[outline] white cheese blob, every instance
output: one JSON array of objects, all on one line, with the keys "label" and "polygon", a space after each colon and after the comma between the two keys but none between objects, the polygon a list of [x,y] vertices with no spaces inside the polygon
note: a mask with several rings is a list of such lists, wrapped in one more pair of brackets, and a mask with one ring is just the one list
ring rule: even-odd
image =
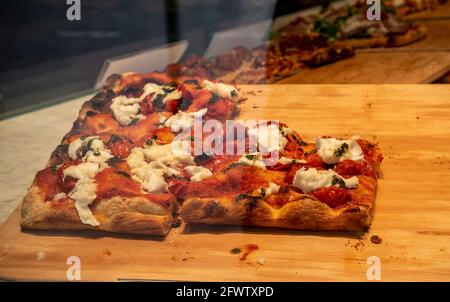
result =
[{"label": "white cheese blob", "polygon": [[333,185],[333,179],[337,178],[341,180],[345,183],[345,188],[353,188],[357,186],[359,182],[358,178],[356,176],[346,179],[336,173],[332,170],[318,170],[314,168],[305,169],[305,167],[303,167],[297,171],[293,180],[293,185],[301,189],[305,193],[309,193],[317,189],[325,187],[329,187]]},{"label": "white cheese blob", "polygon": [[137,120],[143,119],[144,117],[140,112],[139,102],[142,101],[138,98],[128,98],[123,95],[121,95],[114,98],[110,107],[117,121],[122,125],[128,125]]},{"label": "white cheese blob", "polygon": [[254,153],[245,154],[240,158],[239,158],[238,162],[246,165],[253,166],[263,169],[266,169],[266,165],[264,161],[261,153],[256,152]]},{"label": "white cheese blob", "polygon": [[266,188],[262,188],[257,190],[256,193],[261,196],[266,197],[270,195],[275,194],[279,192],[280,186],[274,183],[270,182],[268,187]]},{"label": "white cheese blob", "polygon": [[299,163],[305,164],[306,162],[307,164],[306,160],[300,159],[294,159],[285,157],[281,156],[278,161],[280,164],[287,165]]},{"label": "white cheese blob", "polygon": [[66,168],[63,172],[64,177],[70,176],[78,180],[77,181],[76,185],[68,195],[70,197],[75,201],[75,207],[83,224],[90,224],[92,226],[98,226],[99,224],[88,206],[96,199],[96,185],[94,181],[95,175],[103,169],[99,163],[84,162],[77,165]]},{"label": "white cheese blob", "polygon": [[181,173],[180,168],[181,165],[195,165],[194,158],[187,150],[189,142],[175,140],[171,144],[159,145],[155,143],[151,145],[143,147],[136,147],[131,150],[130,154],[126,160],[131,169],[132,176],[136,181],[140,182],[143,190],[150,193],[159,193],[167,191],[167,183],[165,182],[164,175],[169,176],[178,175]]},{"label": "white cheese blob", "polygon": [[122,125],[128,125],[137,120],[143,119],[144,117],[140,112],[140,108],[139,103],[143,101],[147,97],[152,94],[153,94],[150,101],[153,102],[157,98],[164,104],[171,100],[181,99],[182,95],[182,92],[172,86],[168,86],[160,85],[153,83],[148,83],[143,87],[143,91],[140,97],[136,98],[129,98],[123,95],[118,96],[112,99],[112,103],[110,107],[117,121]]},{"label": "white cheese blob", "polygon": [[164,179],[164,171],[160,169],[156,169],[150,166],[145,159],[143,148],[136,147],[131,150],[130,154],[126,160],[127,164],[131,167],[132,178],[140,183],[143,190],[150,193],[159,193],[163,192],[167,190],[167,184]]},{"label": "white cheese blob", "polygon": [[198,166],[188,166],[183,170],[185,170],[191,175],[190,180],[194,182],[202,181],[203,180],[207,178],[212,176],[212,172],[208,169],[204,167]]},{"label": "white cheese blob", "polygon": [[143,88],[143,92],[140,98],[139,97],[140,101],[144,100],[148,95],[153,94],[153,95],[150,101],[153,102],[157,97],[160,98],[162,103],[164,104],[168,102],[168,101],[180,99],[182,96],[182,92],[175,87],[171,86],[157,85],[159,84],[151,83],[147,83]]},{"label": "white cheese blob", "polygon": [[206,80],[203,81],[204,88],[208,90],[219,97],[219,98],[228,99],[236,99],[238,95],[237,90],[234,86],[221,83],[216,83]]},{"label": "white cheese blob", "polygon": [[105,163],[109,159],[113,157],[110,151],[105,146],[104,142],[97,136],[91,136],[87,137],[81,137],[73,141],[69,145],[68,150],[68,154],[70,158],[74,160],[78,158],[78,154],[80,147],[87,150],[84,155],[81,159],[86,162],[101,163]]},{"label": "white cheese blob", "polygon": [[363,151],[357,142],[358,137],[353,137],[348,140],[339,140],[335,138],[324,138],[318,137],[316,140],[316,147],[317,153],[321,158],[324,163],[329,164],[335,164],[342,161],[346,159],[355,160],[360,160],[364,159]]},{"label": "white cheese blob", "polygon": [[248,130],[248,134],[250,138],[253,141],[257,143],[257,147],[259,151],[264,153],[268,153],[276,151],[282,151],[287,144],[287,140],[284,136],[280,134],[280,130],[278,126],[271,124],[271,125],[254,128]]},{"label": "white cheese blob", "polygon": [[178,111],[177,114],[173,115],[167,119],[165,121],[164,126],[172,129],[172,131],[178,131],[181,129],[186,128],[190,128],[193,126],[195,117],[196,118],[200,118],[206,114],[207,112],[207,107],[196,112],[190,112]]}]

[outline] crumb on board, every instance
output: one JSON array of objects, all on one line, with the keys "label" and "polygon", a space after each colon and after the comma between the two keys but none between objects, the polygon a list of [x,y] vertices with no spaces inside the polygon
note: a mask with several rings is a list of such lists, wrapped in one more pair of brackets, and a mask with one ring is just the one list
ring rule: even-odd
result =
[{"label": "crumb on board", "polygon": [[253,105],[252,108],[255,109],[260,108],[256,105]]},{"label": "crumb on board", "polygon": [[372,235],[370,239],[371,242],[375,244],[381,244],[382,242],[382,238],[377,235]]},{"label": "crumb on board", "polygon": [[260,257],[259,259],[258,257],[257,263],[260,265],[265,265],[265,264],[267,260],[265,257]]},{"label": "crumb on board", "polygon": [[112,255],[111,251],[107,250],[105,250],[104,249],[103,254],[107,256],[111,256]]},{"label": "crumb on board", "polygon": [[238,247],[234,247],[236,248],[232,248],[230,251],[231,254],[239,254],[241,253],[241,249]]},{"label": "crumb on board", "polygon": [[39,260],[43,260],[47,257],[46,256],[45,252],[41,251],[40,251],[36,253],[36,260],[41,261]]},{"label": "crumb on board", "polygon": [[346,244],[345,245],[345,246],[349,246],[355,249],[356,250],[361,250],[363,249],[365,245],[363,241],[360,240],[353,244],[354,243],[350,240],[348,240]]}]

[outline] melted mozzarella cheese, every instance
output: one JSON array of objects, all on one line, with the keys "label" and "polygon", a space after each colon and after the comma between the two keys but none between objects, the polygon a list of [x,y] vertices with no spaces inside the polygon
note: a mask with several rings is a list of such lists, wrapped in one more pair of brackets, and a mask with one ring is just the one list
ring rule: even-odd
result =
[{"label": "melted mozzarella cheese", "polygon": [[149,83],[144,86],[142,96],[141,94],[140,101],[141,101],[145,99],[148,95],[153,94],[153,95],[150,101],[153,102],[157,97],[160,98],[162,103],[164,104],[171,100],[176,100],[181,98],[182,96],[182,92],[176,88],[171,86],[158,85],[158,84],[153,83]]},{"label": "melted mozzarella cheese", "polygon": [[129,98],[123,95],[118,96],[112,99],[112,103],[110,107],[117,121],[122,125],[128,125],[137,120],[145,118],[140,112],[140,108],[139,103],[141,102],[150,95],[152,95],[150,102],[153,102],[157,98],[164,104],[172,100],[180,99],[182,96],[182,92],[175,88],[170,86],[166,86],[160,85],[153,83],[148,83],[143,87],[143,91],[140,97],[136,98]]},{"label": "melted mozzarella cheese", "polygon": [[286,165],[301,163],[305,164],[306,162],[306,160],[300,159],[295,159],[283,157],[279,157],[281,158],[277,161],[281,164]]},{"label": "melted mozzarella cheese", "polygon": [[203,81],[204,88],[208,90],[219,97],[225,99],[234,99],[236,98],[238,94],[236,89],[234,86],[221,83],[216,83],[206,80]]},{"label": "melted mozzarella cheese", "polygon": [[333,185],[333,179],[336,177],[340,179],[345,183],[345,187],[349,188],[353,188],[357,186],[359,182],[358,178],[356,176],[346,179],[336,173],[332,170],[318,170],[313,168],[306,169],[303,167],[297,171],[293,180],[293,185],[301,189],[305,193],[309,193],[317,189],[325,187],[329,187]]},{"label": "melted mozzarella cheese", "polygon": [[245,154],[240,158],[239,158],[238,162],[246,165],[253,166],[264,169],[266,169],[266,165],[262,157],[262,154],[260,153],[251,153],[249,154]]},{"label": "melted mozzarella cheese", "polygon": [[191,175],[190,179],[191,181],[196,182],[201,181],[207,178],[212,176],[212,172],[208,169],[204,167],[198,166],[188,166],[184,169]]},{"label": "melted mozzarella cheese", "polygon": [[[335,164],[346,159],[355,160],[360,160],[365,159],[361,148],[357,142],[358,137],[353,137],[348,140],[339,140],[335,138],[324,138],[318,137],[316,140],[316,145],[317,153],[321,158],[324,163],[331,164]],[[344,149],[345,145],[346,143],[347,147]]]},{"label": "melted mozzarella cheese", "polygon": [[266,188],[262,188],[257,190],[256,192],[257,194],[263,196],[261,197],[266,197],[270,195],[275,194],[279,192],[280,186],[274,183],[270,182],[268,187]]},{"label": "melted mozzarella cheese", "polygon": [[187,128],[191,128],[193,126],[195,117],[196,118],[200,118],[206,114],[207,112],[207,108],[202,109],[196,112],[186,112],[180,111],[176,113],[178,114],[173,115],[166,120],[165,121],[164,126],[172,129],[172,131],[179,131],[179,129]]},{"label": "melted mozzarella cheese", "polygon": [[83,224],[90,224],[92,226],[98,226],[99,224],[88,206],[96,199],[96,185],[94,181],[95,175],[103,169],[99,163],[84,162],[75,166],[71,166],[65,169],[63,172],[64,177],[70,176],[77,179],[75,186],[68,195],[70,197],[75,201],[75,207]]},{"label": "melted mozzarella cheese", "polygon": [[117,121],[122,125],[128,125],[137,120],[144,118],[144,116],[140,113],[140,109],[139,102],[142,101],[138,98],[128,98],[123,95],[115,97],[112,101],[111,109]]},{"label": "melted mozzarella cheese", "polygon": [[159,193],[163,192],[167,190],[167,184],[164,179],[164,171],[151,166],[145,159],[143,148],[136,147],[131,150],[130,154],[126,160],[127,164],[130,166],[133,179],[141,183],[142,189],[147,192],[152,193]]},{"label": "melted mozzarella cheese", "polygon": [[259,151],[264,153],[268,153],[276,151],[282,151],[287,144],[287,140],[284,136],[280,134],[280,130],[278,126],[271,124],[271,125],[255,128],[249,129],[248,134],[251,140],[256,143]]},{"label": "melted mozzarella cheese", "polygon": [[188,150],[189,142],[177,140],[165,145],[152,144],[143,148],[137,147],[133,148],[129,156],[126,160],[131,169],[133,179],[141,183],[143,190],[150,193],[158,193],[167,191],[167,184],[164,179],[164,175],[169,176],[180,175],[180,165],[195,165],[194,158]]},{"label": "melted mozzarella cheese", "polygon": [[78,152],[80,148],[84,148],[87,150],[84,155],[81,159],[86,162],[101,163],[105,163],[109,159],[113,157],[110,151],[105,146],[104,142],[97,136],[91,136],[87,137],[82,137],[75,140],[70,143],[68,149],[68,154],[70,158],[74,160],[78,158]]}]

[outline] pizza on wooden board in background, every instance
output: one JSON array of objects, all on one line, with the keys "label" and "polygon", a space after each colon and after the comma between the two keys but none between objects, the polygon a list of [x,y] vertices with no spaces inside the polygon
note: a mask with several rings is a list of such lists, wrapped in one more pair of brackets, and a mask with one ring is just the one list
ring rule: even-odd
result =
[{"label": "pizza on wooden board in background", "polygon": [[381,5],[381,9],[380,20],[369,20],[367,16],[367,11],[370,6],[364,1],[356,1],[353,3],[339,6],[335,5],[329,5],[324,11],[317,15],[301,16],[279,30],[279,35],[288,33],[305,34],[317,33],[327,39],[331,45],[339,45],[343,47],[359,48],[382,47],[394,47],[409,44],[425,37],[427,33],[426,27],[422,25],[405,21],[397,12],[396,7]]},{"label": "pizza on wooden board in background", "polygon": [[[313,143],[308,143],[286,125],[272,121],[251,126],[232,120],[238,114],[239,88],[195,77],[179,77],[174,79],[165,73],[152,72],[147,74],[128,74],[112,76],[100,92],[83,105],[72,128],[53,152],[47,166],[37,173],[34,181],[23,201],[21,225],[23,229],[64,230],[95,230],[126,233],[165,235],[169,232],[178,209],[183,220],[188,223],[230,224],[314,230],[360,230],[369,226],[373,213],[378,169],[382,159],[378,146],[358,137],[342,139],[321,136]],[[215,140],[210,149],[204,148],[195,153],[198,142],[203,148],[212,136],[214,128],[225,129],[221,140]],[[227,124],[229,120],[244,135],[229,140]],[[200,119],[204,123],[211,123],[214,127],[201,127],[196,131],[195,121]]]}]

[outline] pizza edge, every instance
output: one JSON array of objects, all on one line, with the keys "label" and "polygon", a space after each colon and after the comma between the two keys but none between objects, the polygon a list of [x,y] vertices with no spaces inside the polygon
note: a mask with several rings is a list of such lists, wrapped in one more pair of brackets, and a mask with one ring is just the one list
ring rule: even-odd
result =
[{"label": "pizza edge", "polygon": [[271,206],[264,201],[256,203],[249,212],[247,204],[224,198],[193,198],[184,200],[181,210],[181,216],[186,223],[198,224],[231,225],[244,225],[264,227],[274,227],[288,229],[304,230],[355,231],[368,228],[371,223],[374,212],[374,197],[368,204],[356,205],[351,205],[338,209],[332,209],[322,202],[312,198],[305,194],[297,200],[291,201],[278,209]]},{"label": "pizza edge", "polygon": [[34,184],[29,190],[24,199],[22,204],[21,215],[22,216],[21,225],[22,229],[47,230],[86,230],[107,231],[111,232],[154,235],[165,235],[170,231],[173,218],[172,214],[174,206],[174,202],[167,208],[157,203],[141,198],[130,198],[118,196],[107,199],[102,199],[95,203],[99,205],[91,209],[94,216],[99,220],[100,224],[97,228],[87,224],[83,224],[74,206],[65,204],[56,207],[52,207],[51,203],[44,200],[39,193],[39,188]]}]

